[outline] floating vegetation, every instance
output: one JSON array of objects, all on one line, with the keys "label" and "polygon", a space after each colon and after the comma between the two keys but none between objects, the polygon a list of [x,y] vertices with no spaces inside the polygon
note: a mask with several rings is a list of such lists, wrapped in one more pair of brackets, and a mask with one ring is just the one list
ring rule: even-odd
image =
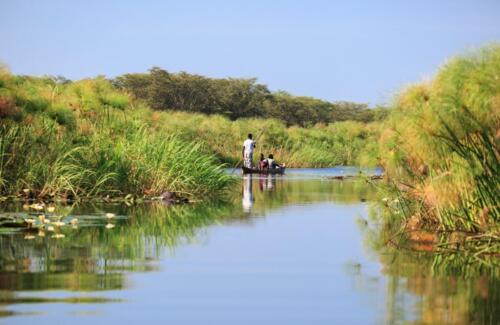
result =
[{"label": "floating vegetation", "polygon": [[61,227],[67,224],[61,221],[56,221],[52,223],[53,225],[57,227]]}]

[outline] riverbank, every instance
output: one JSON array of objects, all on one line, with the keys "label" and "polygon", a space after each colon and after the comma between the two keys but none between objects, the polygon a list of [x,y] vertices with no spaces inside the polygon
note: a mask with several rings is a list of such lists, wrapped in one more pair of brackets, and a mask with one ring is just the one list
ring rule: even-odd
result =
[{"label": "riverbank", "polygon": [[176,192],[179,196],[188,198],[213,197],[224,192],[232,178],[224,172],[222,164],[212,155],[201,148],[201,144],[184,140],[167,130],[150,128],[145,119],[130,114],[134,108],[133,103],[125,93],[114,90],[108,81],[102,78],[62,84],[53,79],[15,76],[3,73],[0,78],[0,181],[0,193],[4,196],[14,196],[27,199],[66,200],[100,198],[132,197],[149,198],[160,196],[163,192]]},{"label": "riverbank", "polygon": [[[409,240],[425,242],[443,250],[463,249],[496,254],[500,253],[500,147],[500,45],[494,45],[468,55],[454,58],[443,65],[432,81],[410,86],[397,97],[392,112],[382,127],[383,131],[380,138],[380,161],[385,170],[389,188],[385,190],[384,204],[386,208],[383,219],[394,231],[405,234]],[[422,234],[420,240],[417,232]]]},{"label": "riverbank", "polygon": [[215,155],[219,161],[226,163],[230,166],[242,165],[241,157],[242,141],[246,138],[248,133],[252,133],[257,144],[254,160],[262,153],[266,156],[271,153],[280,162],[286,163],[287,167],[296,168],[315,168],[348,165],[376,166],[377,140],[380,134],[380,122],[366,123],[351,121],[339,122],[328,124],[318,124],[313,127],[305,128],[296,126],[288,127],[281,121],[270,119],[249,118],[232,121],[225,117],[217,115],[208,115],[168,111],[155,111],[142,107],[131,111],[132,116],[145,119],[150,126],[155,129],[164,129],[173,132],[186,141],[196,141],[202,143],[206,151]]},{"label": "riverbank", "polygon": [[257,152],[273,153],[276,158],[291,167],[316,167],[358,163],[363,153],[374,150],[373,141],[378,135],[378,125],[349,121],[317,126],[313,128],[286,127],[284,122],[271,119],[241,119],[234,122],[223,116],[154,110],[137,101],[124,91],[116,88],[107,80],[101,77],[72,82],[62,78],[43,78],[12,75],[5,70],[0,73],[0,196],[27,199],[65,200],[99,198],[152,198],[167,192],[174,192],[181,197],[200,198],[217,196],[226,190],[232,178],[223,172],[223,168],[240,164],[241,141],[252,131],[258,143]]}]

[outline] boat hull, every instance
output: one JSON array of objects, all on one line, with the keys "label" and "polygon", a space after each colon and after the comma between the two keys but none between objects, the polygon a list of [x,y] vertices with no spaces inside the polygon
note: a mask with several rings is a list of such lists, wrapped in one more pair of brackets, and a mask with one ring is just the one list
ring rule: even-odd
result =
[{"label": "boat hull", "polygon": [[260,170],[256,168],[252,168],[242,167],[242,170],[243,174],[262,174],[266,175],[271,174],[279,174],[281,175],[285,173],[285,167],[276,168],[272,169],[268,169]]}]

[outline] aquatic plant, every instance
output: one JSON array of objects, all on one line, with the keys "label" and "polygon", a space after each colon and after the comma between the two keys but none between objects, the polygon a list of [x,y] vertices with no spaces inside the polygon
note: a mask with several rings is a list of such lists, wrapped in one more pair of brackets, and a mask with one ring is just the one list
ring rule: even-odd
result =
[{"label": "aquatic plant", "polygon": [[248,133],[252,133],[257,142],[256,153],[262,153],[266,156],[271,153],[280,161],[291,167],[325,167],[339,165],[358,165],[362,156],[364,165],[373,166],[377,163],[375,156],[365,154],[365,148],[371,144],[375,144],[380,132],[378,127],[379,123],[364,124],[359,122],[346,121],[325,125],[319,124],[313,127],[305,128],[295,126],[289,128],[282,122],[272,119],[249,118],[232,121],[225,117],[218,115],[208,115],[168,111],[164,112],[156,111],[151,111],[146,108],[138,108],[132,113],[135,118],[144,117],[148,120],[148,124],[155,129],[165,129],[176,133],[183,140],[200,142],[205,150],[216,155],[219,160],[233,166],[241,162],[241,146]]},{"label": "aquatic plant", "polygon": [[431,82],[411,86],[398,96],[392,113],[381,136],[380,142],[381,160],[388,177],[394,185],[395,195],[400,196],[404,219],[420,220],[421,225],[440,230],[458,230],[497,233],[500,214],[500,154],[499,145],[500,123],[500,45],[492,45],[467,56],[454,58],[446,63]]},{"label": "aquatic plant", "polygon": [[0,192],[4,195],[18,195],[31,197],[76,198],[132,195],[142,197],[158,196],[167,191],[181,193],[187,197],[214,195],[223,192],[231,177],[225,174],[220,163],[209,153],[201,149],[199,145],[175,136],[174,132],[164,129],[152,130],[143,117],[127,118],[127,114],[133,111],[127,95],[114,89],[104,78],[61,84],[52,78],[17,77],[3,74],[0,94],[6,94],[11,97],[0,96],[0,98],[15,98],[13,103],[10,99],[4,100],[19,111],[20,119],[4,116],[0,121]]}]

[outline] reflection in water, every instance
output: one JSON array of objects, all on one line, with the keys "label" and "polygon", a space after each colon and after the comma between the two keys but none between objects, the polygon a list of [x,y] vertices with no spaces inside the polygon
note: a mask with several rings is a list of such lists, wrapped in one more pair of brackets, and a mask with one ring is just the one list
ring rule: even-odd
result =
[{"label": "reflection in water", "polygon": [[380,255],[383,268],[383,274],[387,276],[386,311],[385,323],[392,323],[403,320],[418,324],[496,324],[500,323],[500,318],[497,310],[500,302],[500,284],[498,271],[492,266],[486,267],[472,257],[460,255],[440,256],[433,256],[428,254],[395,252],[391,254],[387,253]]},{"label": "reflection in water", "polygon": [[258,179],[258,188],[259,192],[268,192],[273,191],[276,186],[276,175],[255,175],[250,174],[246,175],[243,175],[242,185],[243,189],[242,194],[242,205],[244,212],[250,213],[254,204],[255,200],[253,192],[254,190],[253,179],[256,178]]},{"label": "reflection in water", "polygon": [[360,223],[367,246],[377,252],[379,262],[382,267],[381,273],[387,278],[385,324],[399,323],[403,321],[413,324],[500,324],[500,315],[498,308],[500,304],[500,261],[498,257],[487,255],[480,256],[462,252],[442,254],[412,250],[412,246],[403,245],[399,248],[385,245],[389,238],[394,238],[394,231],[381,224],[371,227],[364,223]]},{"label": "reflection in water", "polygon": [[[272,191],[275,187],[276,183],[276,179],[277,175],[275,174],[270,174],[268,175],[261,175],[259,178],[259,189],[262,191]],[[278,176],[281,177],[281,175]]]},{"label": "reflection in water", "polygon": [[252,183],[253,178],[251,174],[249,175],[244,175],[242,184],[243,184],[242,204],[244,212],[250,212],[254,202],[254,199],[252,189]]},{"label": "reflection in water", "polygon": [[[252,253],[240,247],[257,246],[252,240],[261,241],[269,237],[272,244],[254,254],[270,254],[265,264],[256,266],[259,272],[266,269],[271,260],[285,267],[286,273],[275,279],[271,276],[279,270],[269,270],[270,283],[281,287],[284,298],[271,297],[275,304],[273,308],[289,308],[286,297],[298,292],[305,296],[312,288],[300,286],[327,272],[324,284],[344,285],[348,280],[328,274],[350,261],[338,260],[341,255],[317,253],[336,249],[340,246],[346,255],[364,239],[366,253],[375,255],[375,260],[354,261],[349,269],[352,278],[366,277],[366,281],[359,281],[374,290],[379,290],[385,301],[382,314],[372,319],[388,323],[500,323],[496,308],[500,303],[499,269],[494,259],[446,255],[437,255],[391,250],[381,244],[385,239],[381,229],[371,229],[364,223],[360,223],[364,230],[360,233],[344,235],[341,226],[353,223],[358,215],[346,214],[345,207],[363,208],[376,198],[374,188],[364,181],[293,178],[270,176],[248,175],[230,192],[234,195],[225,201],[206,204],[165,206],[160,203],[129,206],[123,205],[86,205],[69,207],[59,210],[69,218],[78,217],[78,228],[61,228],[64,238],[41,237],[34,233],[34,239],[28,241],[23,232],[0,228],[0,317],[25,317],[45,311],[37,304],[52,305],[107,304],[100,309],[105,311],[116,303],[129,303],[119,294],[132,289],[130,277],[139,272],[144,279],[152,279],[154,274],[164,274],[161,286],[174,285],[167,280],[174,275],[159,265],[166,259],[176,259],[166,253],[196,243],[201,246],[192,248],[203,258],[204,246],[199,241],[209,229],[222,229],[213,225],[224,224],[245,236],[225,236],[214,230],[207,235],[216,244],[219,239],[227,238],[243,261]],[[217,272],[203,269],[193,259],[193,278],[181,271],[183,281],[181,289],[193,293],[190,299],[203,292],[195,278],[206,277],[208,283],[221,277],[228,281],[236,281],[233,286],[251,279],[252,296],[229,295],[232,304],[257,305],[266,277],[251,278],[244,262],[240,264],[216,260],[213,265],[221,265]],[[329,297],[341,301],[355,288],[342,288],[336,297],[335,292],[327,292],[318,287],[318,292],[312,295],[317,301],[304,300],[303,307],[293,305],[294,315],[315,310],[312,306]],[[271,255],[281,243],[298,259],[295,264],[286,264],[282,254]],[[138,304],[152,303],[140,291],[144,283],[136,279],[134,301]],[[1,210],[18,215],[27,215],[21,205],[3,205]],[[62,316],[68,322],[76,315],[100,313],[94,310],[71,310]],[[269,216],[268,233],[257,227],[239,227],[246,225],[254,225],[264,219],[254,217]],[[314,219],[310,215],[324,215],[325,226],[312,229]],[[106,229],[106,211],[116,214],[114,228]],[[302,234],[301,240],[286,235],[298,229]],[[373,278],[384,278],[379,287],[373,289]],[[285,218],[272,218],[276,211],[284,211]],[[329,320],[336,320],[340,311],[331,312]],[[286,278],[294,280],[291,287],[283,285]],[[221,253],[231,247],[217,247]],[[281,220],[276,229],[273,220]],[[51,320],[40,317],[38,323]],[[347,312],[358,313],[350,306]],[[367,273],[370,265],[376,271]],[[300,218],[301,213],[307,214],[307,218]],[[366,296],[376,300],[379,296]],[[319,268],[307,269],[315,265]],[[358,296],[355,301],[364,299]],[[30,309],[22,306],[35,306]]]}]

